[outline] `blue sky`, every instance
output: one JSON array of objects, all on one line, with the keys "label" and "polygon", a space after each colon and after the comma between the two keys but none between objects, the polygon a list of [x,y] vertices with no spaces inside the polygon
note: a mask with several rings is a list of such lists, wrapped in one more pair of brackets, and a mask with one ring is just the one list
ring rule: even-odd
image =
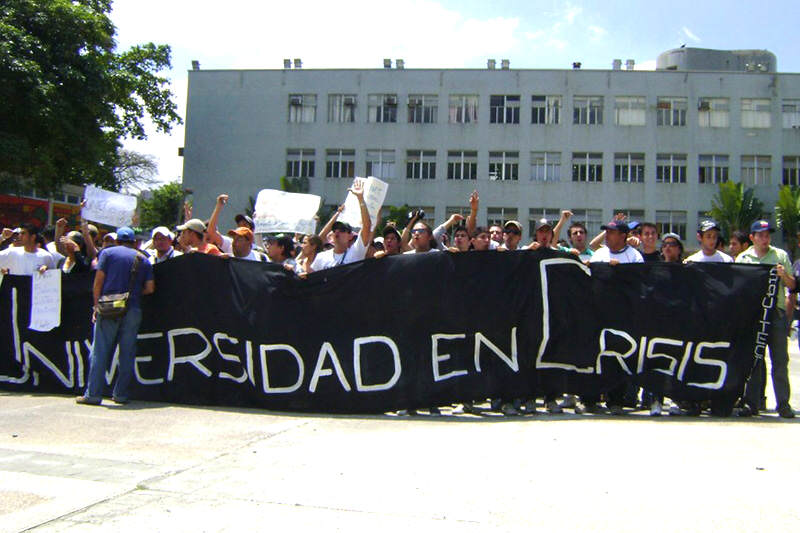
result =
[{"label": "blue sky", "polygon": [[[407,68],[484,68],[488,58],[511,60],[511,68],[570,68],[573,61],[580,61],[585,69],[609,69],[613,59],[634,59],[639,69],[653,69],[658,53],[681,46],[723,49],[767,49],[777,55],[779,72],[800,72],[799,2],[782,0],[764,2],[680,0],[666,2],[634,1],[557,1],[397,0],[390,2],[355,0],[288,2],[229,0],[223,3],[205,0],[115,0],[112,18],[118,29],[119,48],[151,41],[173,47],[172,84],[181,115],[185,115],[187,72],[194,58],[206,69],[281,69],[284,58],[302,58],[304,68],[381,68],[383,58],[403,58]],[[183,145],[183,127],[177,127],[170,136],[151,133],[148,141],[126,142],[128,148],[157,156],[161,181],[180,179],[183,164],[176,151]]]}]

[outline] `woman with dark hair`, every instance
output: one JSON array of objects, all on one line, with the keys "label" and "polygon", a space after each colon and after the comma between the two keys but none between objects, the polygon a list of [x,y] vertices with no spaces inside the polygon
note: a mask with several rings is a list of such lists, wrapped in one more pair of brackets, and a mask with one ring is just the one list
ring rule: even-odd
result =
[{"label": "woman with dark hair", "polygon": [[437,251],[436,242],[433,236],[433,231],[427,223],[419,221],[413,225],[411,240],[412,250],[404,252],[405,254],[422,253]]},{"label": "woman with dark hair", "polygon": [[306,275],[312,271],[311,265],[319,252],[322,251],[323,245],[322,239],[316,235],[306,235],[303,239],[301,246],[301,252],[296,261],[296,264],[294,270],[297,275]]},{"label": "woman with dark hair", "polygon": [[67,273],[74,273],[85,272],[90,270],[91,261],[87,258],[85,242],[82,233],[75,231],[71,231],[65,236],[60,237],[60,243],[64,251],[65,259],[61,267],[62,272]]}]

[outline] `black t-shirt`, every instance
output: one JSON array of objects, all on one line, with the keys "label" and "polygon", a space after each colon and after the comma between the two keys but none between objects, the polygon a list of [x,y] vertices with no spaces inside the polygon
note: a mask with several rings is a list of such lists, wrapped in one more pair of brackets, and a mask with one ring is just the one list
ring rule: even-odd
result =
[{"label": "black t-shirt", "polygon": [[651,253],[640,252],[644,260],[644,262],[658,262],[662,260],[660,251],[655,251]]}]

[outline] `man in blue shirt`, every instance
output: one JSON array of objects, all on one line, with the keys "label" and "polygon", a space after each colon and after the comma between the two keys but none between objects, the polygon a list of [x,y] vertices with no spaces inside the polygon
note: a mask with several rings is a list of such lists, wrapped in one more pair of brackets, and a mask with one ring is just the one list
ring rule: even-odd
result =
[{"label": "man in blue shirt", "polygon": [[[135,248],[135,234],[129,227],[120,227],[117,232],[117,245],[104,249],[100,255],[93,287],[94,309],[93,313],[94,331],[90,360],[87,388],[84,394],[76,399],[78,404],[100,405],[105,384],[105,371],[117,345],[119,345],[119,374],[113,390],[112,400],[120,405],[129,401],[129,386],[133,375],[136,343],[142,315],[140,303],[140,297],[154,292],[155,288],[152,267],[145,256]],[[123,317],[109,318],[101,316],[97,313],[97,303],[101,295],[129,292],[128,307]],[[131,288],[131,272],[137,255],[139,259],[136,275]]]}]

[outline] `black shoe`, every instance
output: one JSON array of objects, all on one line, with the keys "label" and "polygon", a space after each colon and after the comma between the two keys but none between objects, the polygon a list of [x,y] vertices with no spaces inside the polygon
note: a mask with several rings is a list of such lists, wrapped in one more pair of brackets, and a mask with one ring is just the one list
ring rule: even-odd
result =
[{"label": "black shoe", "polygon": [[120,405],[124,405],[129,403],[129,400],[127,399],[123,399],[115,397],[112,397],[112,401],[116,404]]},{"label": "black shoe", "polygon": [[74,400],[78,404],[87,405],[91,405],[96,406],[101,405],[103,399],[92,399],[85,396],[79,396]]},{"label": "black shoe", "polygon": [[746,417],[759,416],[759,410],[749,405],[744,405],[735,410],[736,416],[741,417]]},{"label": "black shoe", "polygon": [[777,411],[780,417],[785,418],[794,418],[795,414],[793,410],[789,404],[783,404],[778,407]]}]

